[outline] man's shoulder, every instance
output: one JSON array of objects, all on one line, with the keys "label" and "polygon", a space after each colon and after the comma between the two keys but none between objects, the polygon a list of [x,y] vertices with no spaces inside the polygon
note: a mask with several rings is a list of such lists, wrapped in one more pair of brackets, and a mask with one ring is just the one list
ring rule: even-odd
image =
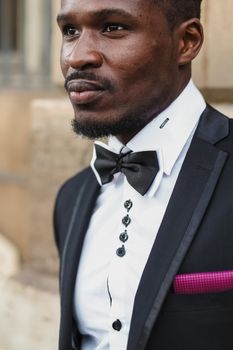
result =
[{"label": "man's shoulder", "polygon": [[83,183],[87,177],[88,176],[90,176],[93,172],[90,166],[82,170],[66,180],[61,187],[62,188],[68,188],[70,187],[79,185]]},{"label": "man's shoulder", "polygon": [[223,106],[222,110],[220,110],[222,106],[214,106],[208,103],[206,109],[210,112],[214,114],[223,119],[228,120],[229,123],[232,124],[233,124],[233,109],[231,110],[232,109],[227,107],[229,106]]},{"label": "man's shoulder", "polygon": [[227,136],[232,136],[233,128],[233,115],[230,115],[230,111],[227,111],[227,110],[223,112],[218,109],[219,108],[218,106],[216,107],[213,106],[208,104],[207,107],[207,109],[216,116],[220,118],[223,122],[227,123],[227,124],[229,128],[229,135]]},{"label": "man's shoulder", "polygon": [[233,118],[225,114],[211,105],[207,104],[206,108],[203,112],[200,119],[197,130],[197,135],[202,137],[207,140],[209,139],[212,143],[216,143],[220,142],[226,138],[232,138],[233,126]]},{"label": "man's shoulder", "polygon": [[201,137],[201,139],[204,134],[204,139],[212,141],[210,142],[216,145],[215,146],[223,151],[227,152],[228,156],[228,160],[232,160],[227,162],[232,168],[233,152],[233,119],[229,108],[224,108],[220,111],[216,108],[208,104],[204,114],[203,112],[203,117],[200,121],[201,128],[199,129]]},{"label": "man's shoulder", "polygon": [[61,196],[67,196],[70,198],[71,198],[77,194],[77,193],[83,185],[87,180],[93,177],[93,181],[95,178],[95,177],[91,168],[92,167],[88,167],[66,180],[61,186],[58,192],[57,198],[58,197],[59,198]]},{"label": "man's shoulder", "polygon": [[219,110],[220,106],[213,106],[212,104],[208,104],[207,102],[207,105],[206,110],[211,113],[215,114],[219,117],[222,118],[232,120],[231,117],[221,111],[220,112],[220,108]]}]

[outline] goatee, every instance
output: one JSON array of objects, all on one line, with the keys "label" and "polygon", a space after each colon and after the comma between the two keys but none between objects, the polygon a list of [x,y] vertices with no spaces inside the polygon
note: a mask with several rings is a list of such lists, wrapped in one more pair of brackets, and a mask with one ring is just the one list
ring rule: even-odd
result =
[{"label": "goatee", "polygon": [[110,123],[105,122],[87,121],[81,121],[74,118],[71,122],[72,128],[77,135],[81,135],[90,139],[97,139],[110,136],[111,135],[115,136],[120,135],[137,132],[145,126],[148,122],[147,118],[143,115],[137,116],[127,116],[123,117],[118,120],[114,120],[109,117]]}]

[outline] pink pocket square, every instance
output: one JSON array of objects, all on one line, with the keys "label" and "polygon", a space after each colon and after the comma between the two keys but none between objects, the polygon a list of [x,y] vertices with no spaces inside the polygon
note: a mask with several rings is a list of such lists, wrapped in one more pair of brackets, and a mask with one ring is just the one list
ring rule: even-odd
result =
[{"label": "pink pocket square", "polygon": [[173,282],[173,289],[176,294],[187,294],[210,293],[221,292],[233,289],[233,270],[227,270],[229,271],[209,272],[197,273],[185,274],[181,274],[176,276]]}]

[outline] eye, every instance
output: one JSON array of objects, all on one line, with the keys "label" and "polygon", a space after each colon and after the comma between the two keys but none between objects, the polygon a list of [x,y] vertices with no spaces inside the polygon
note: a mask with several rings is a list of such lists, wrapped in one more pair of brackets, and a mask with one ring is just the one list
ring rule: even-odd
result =
[{"label": "eye", "polygon": [[109,24],[107,25],[106,25],[103,31],[109,33],[111,32],[122,31],[125,29],[122,25],[116,24]]},{"label": "eye", "polygon": [[62,31],[64,36],[69,37],[80,36],[80,30],[71,25],[66,25],[63,29]]}]

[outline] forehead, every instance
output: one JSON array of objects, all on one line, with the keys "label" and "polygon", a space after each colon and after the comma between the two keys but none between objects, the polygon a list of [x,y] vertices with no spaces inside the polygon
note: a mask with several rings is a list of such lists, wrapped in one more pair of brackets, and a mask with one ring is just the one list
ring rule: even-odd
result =
[{"label": "forehead", "polygon": [[106,7],[118,6],[121,8],[127,6],[125,7],[130,7],[132,8],[139,5],[143,6],[146,3],[151,1],[148,0],[61,0],[61,7],[64,8],[76,8],[74,7],[84,8],[82,7],[93,9],[93,8]]},{"label": "forehead", "polygon": [[157,7],[153,4],[153,0],[61,0],[61,13],[64,14],[74,15],[75,14],[90,13],[90,14],[99,12],[108,9],[115,9],[120,11],[118,12],[126,12],[133,16],[138,17],[142,17],[149,16],[152,10]]}]

